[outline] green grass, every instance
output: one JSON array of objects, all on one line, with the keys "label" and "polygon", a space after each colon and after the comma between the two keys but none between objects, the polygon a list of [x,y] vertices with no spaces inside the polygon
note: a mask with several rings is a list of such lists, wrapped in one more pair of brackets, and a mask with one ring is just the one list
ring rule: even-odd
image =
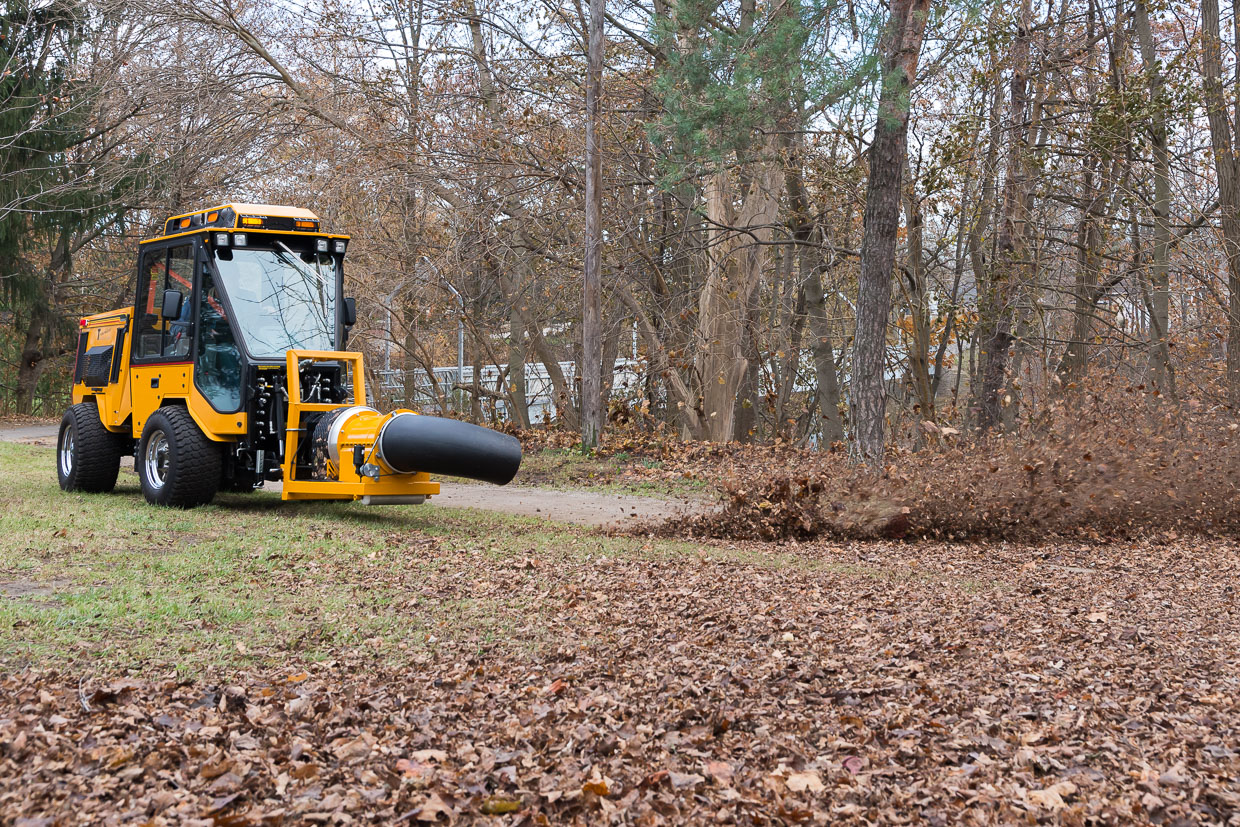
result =
[{"label": "green grass", "polygon": [[434,507],[369,508],[349,503],[282,503],[276,494],[220,495],[211,506],[187,511],[156,508],[143,501],[134,474],[123,470],[116,492],[106,495],[68,494],[57,487],[51,448],[0,443],[0,670],[33,665],[96,669],[175,670],[189,676],[213,667],[281,665],[330,659],[344,652],[363,652],[398,661],[447,642],[471,648],[535,651],[560,643],[552,629],[564,600],[548,597],[553,588],[578,582],[581,569],[607,558],[692,562],[702,558],[739,567],[792,568],[841,576],[899,579],[923,576],[904,567],[870,567],[774,547],[708,545],[608,535],[587,529],[483,511]]},{"label": "green grass", "polygon": [[[370,508],[344,503],[281,503],[276,494],[220,495],[212,505],[186,512],[155,508],[143,501],[134,474],[123,471],[116,491],[108,495],[69,494],[58,490],[52,449],[0,443],[0,661],[0,667],[74,662],[133,667],[158,666],[193,672],[207,665],[315,660],[352,647],[399,657],[447,639],[529,649],[548,645],[544,609],[538,602],[540,570],[615,555],[644,555],[657,545],[660,554],[685,554],[693,549],[683,544],[616,537],[532,519],[464,509],[417,507]],[[524,570],[517,563],[536,558],[543,566]],[[497,578],[493,572],[500,565],[512,568]]]}]

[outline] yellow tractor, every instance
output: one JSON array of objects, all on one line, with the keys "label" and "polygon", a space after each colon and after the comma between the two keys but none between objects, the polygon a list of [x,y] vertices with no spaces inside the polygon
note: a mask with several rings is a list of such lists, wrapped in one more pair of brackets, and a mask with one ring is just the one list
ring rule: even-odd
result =
[{"label": "yellow tractor", "polygon": [[187,508],[209,503],[219,490],[249,492],[269,481],[281,481],[283,500],[356,500],[368,505],[420,503],[440,490],[431,473],[505,484],[515,476],[521,460],[521,444],[513,437],[467,423],[400,410],[384,414],[367,405],[362,354],[345,350],[349,330],[357,319],[354,299],[343,297],[343,262],[350,237],[324,232],[316,214],[301,208],[234,203],[168,218],[162,236],[140,243],[135,306],[81,319],[72,397],[59,431],[57,459],[59,483],[65,491],[105,492],[114,489],[123,455],[133,454],[143,494],[151,504]]}]

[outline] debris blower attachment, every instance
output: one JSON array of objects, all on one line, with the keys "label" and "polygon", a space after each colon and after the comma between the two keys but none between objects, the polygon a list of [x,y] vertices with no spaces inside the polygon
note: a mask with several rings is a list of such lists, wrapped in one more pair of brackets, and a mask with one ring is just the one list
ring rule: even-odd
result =
[{"label": "debris blower attachment", "polygon": [[522,454],[520,442],[512,436],[460,421],[400,411],[386,415],[366,406],[340,407],[323,415],[313,428],[312,447],[316,475],[321,479],[340,479],[342,470],[351,466],[358,476],[373,478],[423,473],[461,477],[501,485],[509,483],[519,470]]},{"label": "debris blower attachment", "polygon": [[381,460],[398,473],[426,472],[432,474],[461,477],[501,485],[511,482],[519,469],[522,453],[520,442],[512,436],[460,421],[430,416],[404,414],[392,416],[380,432],[375,451]]}]

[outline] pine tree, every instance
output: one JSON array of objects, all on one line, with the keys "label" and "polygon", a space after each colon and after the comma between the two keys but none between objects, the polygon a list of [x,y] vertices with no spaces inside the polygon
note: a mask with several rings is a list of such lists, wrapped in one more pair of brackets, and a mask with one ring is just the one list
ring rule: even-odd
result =
[{"label": "pine tree", "polygon": [[57,287],[71,271],[75,237],[100,224],[118,220],[117,207],[143,177],[141,156],[128,161],[129,171],[101,184],[98,174],[99,156],[80,151],[87,142],[100,136],[90,122],[100,90],[75,78],[83,44],[93,28],[109,24],[100,13],[75,0],[41,3],[36,0],[5,0],[0,18],[0,280],[0,297],[25,325],[17,330],[20,351],[15,397],[18,413],[31,413],[35,389],[48,357],[69,349],[73,324],[57,310]]}]

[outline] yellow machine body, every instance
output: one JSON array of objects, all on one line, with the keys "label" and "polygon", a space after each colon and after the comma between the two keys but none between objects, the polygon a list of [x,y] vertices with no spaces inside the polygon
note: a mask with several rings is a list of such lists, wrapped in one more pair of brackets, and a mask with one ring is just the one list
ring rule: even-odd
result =
[{"label": "yellow machine body", "polygon": [[[415,413],[411,411],[398,411],[385,415],[375,411],[363,411],[344,422],[335,441],[337,453],[341,458],[351,456],[356,448],[361,448],[365,463],[377,465],[380,471],[377,479],[363,476],[357,466],[350,462],[328,463],[327,476],[335,478],[327,480],[297,480],[294,459],[304,435],[300,426],[304,416],[311,411],[326,413],[340,408],[339,404],[290,402],[288,417],[288,444],[283,465],[284,481],[282,499],[288,500],[385,498],[390,497],[428,497],[440,493],[440,484],[431,481],[427,473],[402,474],[393,470],[375,456],[377,443],[384,424],[394,416]],[[286,353],[290,400],[301,398],[299,365],[304,361],[328,361],[350,363],[353,381],[353,408],[365,408],[366,402],[362,353],[353,352],[295,351]]]},{"label": "yellow machine body", "polygon": [[344,298],[343,260],[350,236],[324,233],[317,215],[296,207],[234,203],[169,217],[162,236],[141,243],[134,306],[81,319],[71,406],[62,422],[56,458],[63,490],[106,491],[114,488],[122,456],[133,453],[144,496],[154,504],[188,508],[210,502],[218,490],[251,491],[269,481],[280,481],[283,500],[358,500],[366,504],[419,503],[441,491],[429,474],[447,474],[500,484],[509,482],[520,467],[520,444],[515,438],[467,423],[400,410],[384,414],[367,405],[363,356],[344,347],[357,310],[352,299]]},{"label": "yellow machine body", "polygon": [[[263,421],[252,403],[256,389],[238,387],[236,410],[219,410],[202,389],[205,360],[196,364],[204,302],[210,302],[225,326],[242,324],[223,288],[208,298],[206,285],[213,272],[217,285],[223,282],[214,261],[232,261],[233,251],[287,253],[288,281],[294,282],[310,268],[295,261],[293,244],[308,262],[327,251],[335,254],[332,338],[341,344],[352,321],[343,321],[343,287],[341,263],[348,236],[321,232],[319,218],[311,211],[293,207],[234,203],[169,217],[162,236],[141,243],[139,290],[134,306],[81,319],[72,398],[75,407],[62,424],[59,459],[62,486],[68,490],[111,490],[116,469],[79,468],[75,463],[99,461],[79,451],[86,438],[106,441],[117,457],[136,448],[136,465],[152,474],[169,469],[168,446],[154,446],[142,457],[148,425],[156,414],[176,409],[186,412],[202,436],[189,435],[204,445],[217,445],[208,458],[214,463],[218,451],[221,487],[227,487],[231,467],[249,462],[246,491],[268,480],[280,480],[283,500],[360,500],[367,503],[416,503],[441,492],[426,471],[416,468],[394,469],[384,458],[379,441],[392,419],[417,414],[406,409],[385,414],[368,407],[362,353],[339,349],[288,349],[277,358],[249,356],[244,344],[230,344],[236,352],[227,381],[237,385],[264,381]],[[308,365],[324,365],[337,382],[327,394],[301,387]],[[152,361],[149,337],[168,342],[177,323],[186,331],[183,352],[160,350]],[[186,507],[209,501],[215,490],[211,480],[210,493],[168,496],[158,502]],[[183,294],[174,304],[186,315],[166,316],[170,291]],[[468,454],[473,435],[449,436]],[[318,427],[318,441],[327,433],[333,444],[307,446],[316,436],[316,423],[334,428]],[[91,402],[104,431],[91,433],[90,412]],[[146,334],[143,360],[133,358],[140,333]],[[159,312],[153,314],[158,284],[166,286]],[[193,250],[179,260],[172,250]],[[405,443],[402,456],[411,456]]]},{"label": "yellow machine body", "polygon": [[180,400],[207,437],[218,442],[232,441],[246,430],[245,412],[226,414],[219,413],[194,389],[193,376],[194,366],[190,362],[135,366],[130,365],[131,338],[124,335],[131,326],[133,309],[127,308],[86,317],[80,322],[80,329],[86,336],[85,349],[111,345],[119,350],[115,381],[97,385],[79,381],[72,387],[72,400],[75,404],[94,398],[104,425],[111,431],[139,437],[149,416],[169,400]]},{"label": "yellow machine body", "polygon": [[[123,335],[132,317],[132,308],[85,317],[81,323],[86,349],[110,345],[121,349],[116,381],[98,385],[77,382],[71,389],[74,404],[93,398],[106,429],[139,439],[149,417],[166,404],[183,404],[204,434],[213,441],[227,444],[246,432],[246,413],[222,414],[214,409],[193,383],[193,363],[129,366],[130,340]],[[361,447],[368,462],[376,464],[382,472],[378,479],[362,476],[351,462],[342,462],[330,470],[334,480],[298,479],[294,460],[303,437],[301,425],[306,413],[334,411],[340,404],[289,402],[281,499],[286,500],[349,500],[430,497],[440,493],[440,485],[426,473],[399,473],[375,456],[375,444],[386,422],[396,415],[417,415],[405,408],[385,415],[373,410],[361,411],[343,424],[337,443],[340,456],[351,456],[355,447]],[[300,399],[299,366],[302,360],[348,363],[353,381],[353,406],[366,407],[363,356],[360,352],[294,351],[286,353],[291,399]]]}]

